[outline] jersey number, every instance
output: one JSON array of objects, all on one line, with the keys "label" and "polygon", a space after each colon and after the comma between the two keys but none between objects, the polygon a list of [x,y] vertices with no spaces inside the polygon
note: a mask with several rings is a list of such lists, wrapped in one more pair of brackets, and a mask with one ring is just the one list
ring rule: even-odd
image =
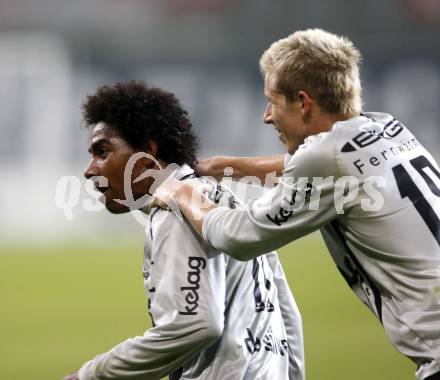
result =
[{"label": "jersey number", "polygon": [[[440,220],[432,207],[423,195],[405,168],[400,164],[399,164],[392,168],[394,176],[396,180],[399,191],[402,198],[408,197],[426,224],[440,246]],[[411,165],[417,170],[432,192],[436,196],[440,197],[440,190],[429,175],[423,169],[429,169],[440,181],[440,173],[425,156],[422,155],[410,160]]]},{"label": "jersey number", "polygon": [[264,286],[269,292],[271,288],[271,282],[266,278],[263,265],[263,258],[254,258],[253,263],[252,276],[254,280],[254,296],[255,302],[256,312],[260,312],[266,310],[270,312],[274,311],[274,305],[268,300],[266,305],[263,300],[262,293],[260,285],[260,270],[261,268],[262,275],[264,282]]}]

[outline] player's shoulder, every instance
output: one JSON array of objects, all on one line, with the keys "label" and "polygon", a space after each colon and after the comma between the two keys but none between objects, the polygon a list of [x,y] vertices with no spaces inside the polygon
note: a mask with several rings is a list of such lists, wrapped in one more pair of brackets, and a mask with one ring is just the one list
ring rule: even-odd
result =
[{"label": "player's shoulder", "polygon": [[366,147],[381,138],[387,138],[394,137],[404,129],[403,125],[391,115],[386,113],[372,112],[365,112],[359,116],[343,121],[335,123],[334,130],[338,138],[337,140],[338,146],[342,152],[349,152],[357,149]]},{"label": "player's shoulder", "polygon": [[172,205],[166,209],[155,208],[151,211],[149,221],[150,221],[149,226],[154,236],[158,236],[171,235],[178,233],[192,233],[189,224],[183,216],[178,207]]},{"label": "player's shoulder", "polygon": [[[393,123],[399,123],[394,117],[386,113],[372,112],[368,112],[352,118],[335,122],[329,130],[315,135],[309,136],[299,148],[298,150],[311,151],[318,151],[326,153],[331,150],[338,149],[348,141],[346,140],[355,139],[357,142],[363,139],[367,139],[371,136],[378,136],[384,133],[392,127]],[[349,149],[348,145],[345,149]]]},{"label": "player's shoulder", "polygon": [[149,235],[149,239],[152,245],[160,245],[164,242],[170,243],[182,246],[196,246],[208,252],[213,249],[199,236],[180,210],[178,206],[171,203],[167,209],[157,208],[152,209],[149,216],[149,221],[145,233]]},{"label": "player's shoulder", "polygon": [[297,177],[300,176],[327,176],[334,172],[335,168],[335,155],[338,130],[337,132],[333,126],[331,130],[313,135],[306,138],[303,144],[300,145],[293,155],[287,155],[284,162],[284,175]]},{"label": "player's shoulder", "polygon": [[321,176],[336,175],[340,174],[340,162],[344,157],[345,153],[353,152],[365,147],[379,140],[383,134],[388,134],[393,135],[404,129],[399,122],[392,116],[386,113],[370,112],[346,120],[335,122],[330,130],[317,134],[308,137],[295,153],[291,158],[285,161],[285,171],[291,170],[297,172],[299,167],[302,173],[310,173],[309,175]]},{"label": "player's shoulder", "polygon": [[[181,212],[177,205],[170,204],[167,209],[155,208],[150,210],[148,227],[154,232],[162,234],[168,234],[172,231],[174,233],[180,232],[190,235],[197,235],[188,221]],[[192,175],[193,176],[180,180],[190,181],[194,184],[199,183],[204,183],[210,185],[211,190],[205,194],[210,200],[222,206],[233,208],[235,207],[236,200],[234,194],[226,187],[213,178],[209,177],[199,177]]]}]

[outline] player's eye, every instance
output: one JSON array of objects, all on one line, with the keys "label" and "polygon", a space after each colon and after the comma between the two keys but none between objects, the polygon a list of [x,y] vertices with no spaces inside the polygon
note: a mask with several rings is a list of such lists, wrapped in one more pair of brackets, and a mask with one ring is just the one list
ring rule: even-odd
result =
[{"label": "player's eye", "polygon": [[109,150],[103,147],[100,147],[96,149],[96,155],[99,157],[103,158],[107,157],[107,156],[109,152]]}]

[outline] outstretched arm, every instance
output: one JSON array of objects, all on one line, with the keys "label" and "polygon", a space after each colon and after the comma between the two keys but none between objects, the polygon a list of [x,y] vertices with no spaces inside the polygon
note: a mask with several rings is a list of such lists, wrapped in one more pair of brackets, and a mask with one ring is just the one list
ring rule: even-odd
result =
[{"label": "outstretched arm", "polygon": [[334,142],[323,134],[314,139],[310,139],[308,145],[297,151],[288,162],[278,185],[265,193],[259,198],[250,202],[244,207],[233,209],[226,207],[219,207],[203,198],[198,190],[187,181],[168,181],[159,187],[154,195],[153,204],[164,208],[169,204],[176,204],[198,233],[215,248],[239,260],[248,260],[271,251],[320,228],[336,218],[339,211],[336,205],[343,201],[343,194],[335,193],[335,179],[340,175],[334,153]]},{"label": "outstretched arm", "polygon": [[208,199],[192,184],[188,181],[178,181],[173,179],[160,186],[155,192],[152,205],[164,208],[177,203],[178,207],[197,232],[214,247],[239,260],[248,260],[278,248],[323,226],[335,217],[336,211],[333,205],[333,183],[324,182],[314,187],[314,192],[321,196],[318,200],[311,196],[311,190],[306,182],[299,180],[294,180],[292,175],[292,181],[283,180],[274,188],[268,191],[260,198],[250,202],[244,207],[233,209],[226,207],[220,207]]},{"label": "outstretched arm", "polygon": [[225,175],[225,168],[232,168],[232,178],[239,179],[246,176],[253,176],[260,179],[261,183],[265,183],[266,176],[274,172],[276,177],[281,176],[284,168],[284,155],[275,155],[273,156],[249,157],[216,156],[207,159],[199,160],[196,167],[197,174],[201,176],[208,176],[213,177],[219,180]]}]

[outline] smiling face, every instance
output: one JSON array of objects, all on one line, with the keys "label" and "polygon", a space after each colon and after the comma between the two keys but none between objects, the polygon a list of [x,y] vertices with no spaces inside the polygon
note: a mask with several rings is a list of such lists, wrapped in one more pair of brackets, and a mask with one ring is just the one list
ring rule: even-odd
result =
[{"label": "smiling face", "polygon": [[[124,191],[124,171],[127,163],[131,156],[137,152],[110,126],[104,122],[99,122],[90,130],[89,147],[89,151],[92,157],[89,164],[83,174],[88,180],[95,176],[101,176],[106,178],[108,182],[108,186],[101,186],[95,181],[95,186],[98,191],[102,192],[105,198],[105,207],[112,213],[118,214],[130,211],[128,207],[116,201],[116,199],[125,200],[126,198]],[[147,193],[151,185],[151,179],[146,179],[133,184],[133,180],[142,174],[148,167],[151,162],[145,159],[141,159],[135,162],[131,177],[131,189],[134,200],[138,199]]]},{"label": "smiling face", "polygon": [[302,144],[307,136],[307,127],[304,121],[303,103],[299,100],[288,100],[286,96],[277,91],[276,84],[276,76],[272,73],[266,73],[265,80],[264,92],[267,99],[268,103],[263,116],[263,121],[267,124],[273,125],[279,135],[280,140],[283,142],[287,149],[288,153],[292,154],[297,150],[298,146]]}]

